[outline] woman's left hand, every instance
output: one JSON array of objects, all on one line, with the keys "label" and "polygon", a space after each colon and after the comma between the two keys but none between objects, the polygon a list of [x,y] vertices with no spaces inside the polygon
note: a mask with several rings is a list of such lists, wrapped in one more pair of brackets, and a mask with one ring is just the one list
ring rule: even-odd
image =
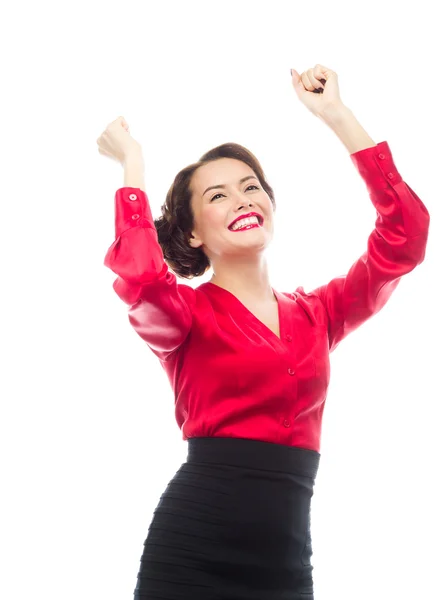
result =
[{"label": "woman's left hand", "polygon": [[[316,64],[314,68],[309,69],[300,74],[292,68],[292,83],[299,100],[309,109],[312,114],[321,118],[336,112],[345,107],[340,97],[337,73],[320,64]],[[323,92],[318,89],[323,87]]]}]

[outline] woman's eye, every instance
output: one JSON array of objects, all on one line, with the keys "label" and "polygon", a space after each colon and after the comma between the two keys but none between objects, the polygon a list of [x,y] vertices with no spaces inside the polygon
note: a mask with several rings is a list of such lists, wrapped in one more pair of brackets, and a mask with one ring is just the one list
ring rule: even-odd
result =
[{"label": "woman's eye", "polygon": [[[247,187],[245,191],[246,191],[250,188],[252,187],[258,190],[259,188],[259,187],[253,184]],[[212,197],[210,201],[213,201],[217,196],[224,195],[222,194],[216,194],[216,195]]]}]

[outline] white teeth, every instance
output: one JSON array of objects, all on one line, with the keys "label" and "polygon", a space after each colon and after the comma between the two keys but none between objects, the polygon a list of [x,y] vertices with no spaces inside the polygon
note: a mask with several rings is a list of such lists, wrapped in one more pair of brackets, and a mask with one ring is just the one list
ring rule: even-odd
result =
[{"label": "white teeth", "polygon": [[249,224],[258,224],[258,218],[256,217],[251,217],[249,218],[241,219],[230,228],[232,230],[236,230]]}]

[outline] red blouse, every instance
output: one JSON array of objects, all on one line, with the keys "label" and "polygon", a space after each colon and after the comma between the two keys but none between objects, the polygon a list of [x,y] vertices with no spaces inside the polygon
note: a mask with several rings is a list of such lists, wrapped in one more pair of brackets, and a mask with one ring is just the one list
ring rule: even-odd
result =
[{"label": "red blouse", "polygon": [[410,272],[424,260],[430,220],[426,207],[415,193],[402,179],[394,163],[388,143],[384,141],[349,156],[366,184],[368,192],[377,212],[375,227],[368,239],[367,250],[351,267],[346,276],[333,278],[329,283],[307,293],[300,286],[291,292],[273,291],[278,302],[280,338],[259,320],[230,292],[210,282],[194,287],[179,283],[164,261],[146,193],[138,188],[122,187],[115,194],[115,241],[108,250],[103,264],[119,276],[113,281],[113,289],[127,306],[130,324],[159,360],[167,375],[174,393],[175,417],[185,440],[192,437],[238,437],[312,449],[319,452],[322,419],[330,376],[329,355],[347,335],[384,307],[403,275]]}]

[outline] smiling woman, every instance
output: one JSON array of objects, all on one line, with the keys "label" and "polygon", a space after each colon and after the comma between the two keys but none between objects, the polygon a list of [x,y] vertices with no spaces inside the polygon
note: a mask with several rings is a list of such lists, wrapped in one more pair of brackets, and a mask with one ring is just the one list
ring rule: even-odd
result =
[{"label": "smiling woman", "polygon": [[[320,461],[322,418],[330,377],[330,355],[344,338],[381,310],[402,278],[424,260],[430,214],[416,193],[404,182],[395,165],[389,145],[385,141],[352,154],[351,159],[365,183],[378,217],[364,253],[354,261],[345,276],[338,276],[307,293],[301,285],[288,292],[278,292],[270,285],[263,251],[273,236],[274,195],[256,158],[247,150],[233,143],[217,147],[178,174],[168,194],[161,219],[156,220],[158,243],[146,194],[139,189],[125,187],[116,193],[116,238],[106,254],[104,264],[118,275],[113,285],[120,298],[127,304],[130,324],[162,364],[173,390],[176,421],[188,443],[188,456],[163,491],[144,540],[134,599],[197,600],[279,600],[314,599],[311,526],[311,501]],[[181,277],[192,278],[213,267],[213,280],[194,287],[178,282],[166,263]],[[248,227],[251,212],[264,218],[262,226]],[[244,225],[237,234],[228,227],[240,219]]]},{"label": "smiling woman", "polygon": [[[337,75],[320,64],[292,80],[300,100],[333,128],[350,153],[350,158],[366,186],[377,217],[363,254],[357,257],[345,273],[307,292],[297,282],[291,291],[278,292],[270,285],[264,251],[273,237],[275,198],[257,158],[247,149],[231,142],[214,148],[177,174],[162,207],[162,216],[154,222],[146,194],[140,188],[124,187],[116,192],[115,239],[103,261],[117,276],[113,289],[127,305],[130,324],[161,363],[174,393],[175,418],[189,449],[187,457],[167,485],[154,512],[143,547],[133,600],[254,600],[314,600],[311,529],[311,501],[320,462],[322,422],[330,378],[330,354],[350,334],[382,309],[402,278],[424,260],[429,228],[429,210],[400,174],[387,141],[376,144],[348,110],[338,103]],[[101,137],[121,157],[130,139],[118,122]],[[168,266],[180,277],[190,279],[213,269],[213,279],[195,287],[178,282]],[[321,85],[320,75],[325,75],[325,91],[321,96],[312,92]],[[228,228],[236,221],[244,226],[236,232]],[[345,597],[342,589],[332,595]],[[251,215],[264,219],[260,225]]]},{"label": "smiling woman", "polygon": [[[202,204],[194,199],[193,179],[199,168],[223,158],[241,161],[249,173],[234,183],[239,191],[244,186],[243,193],[248,195],[263,194],[263,206],[269,203],[268,211],[276,210],[275,194],[266,179],[263,169],[254,154],[244,147],[235,143],[227,143],[214,148],[203,155],[198,161],[182,169],[176,176],[167,194],[162,210],[162,216],[154,220],[159,242],[166,262],[176,275],[189,280],[202,275],[210,269],[211,261],[203,244],[190,241],[195,230],[194,205],[197,209],[197,213],[201,214],[204,205],[210,204],[214,206],[219,203],[225,202],[229,195],[227,183],[221,182],[208,187],[202,192]],[[222,194],[210,194],[213,189],[224,189]],[[236,217],[241,215],[233,215],[233,218],[224,224],[227,228]],[[251,180],[258,183],[246,185]],[[246,209],[243,213],[253,212]]]}]

